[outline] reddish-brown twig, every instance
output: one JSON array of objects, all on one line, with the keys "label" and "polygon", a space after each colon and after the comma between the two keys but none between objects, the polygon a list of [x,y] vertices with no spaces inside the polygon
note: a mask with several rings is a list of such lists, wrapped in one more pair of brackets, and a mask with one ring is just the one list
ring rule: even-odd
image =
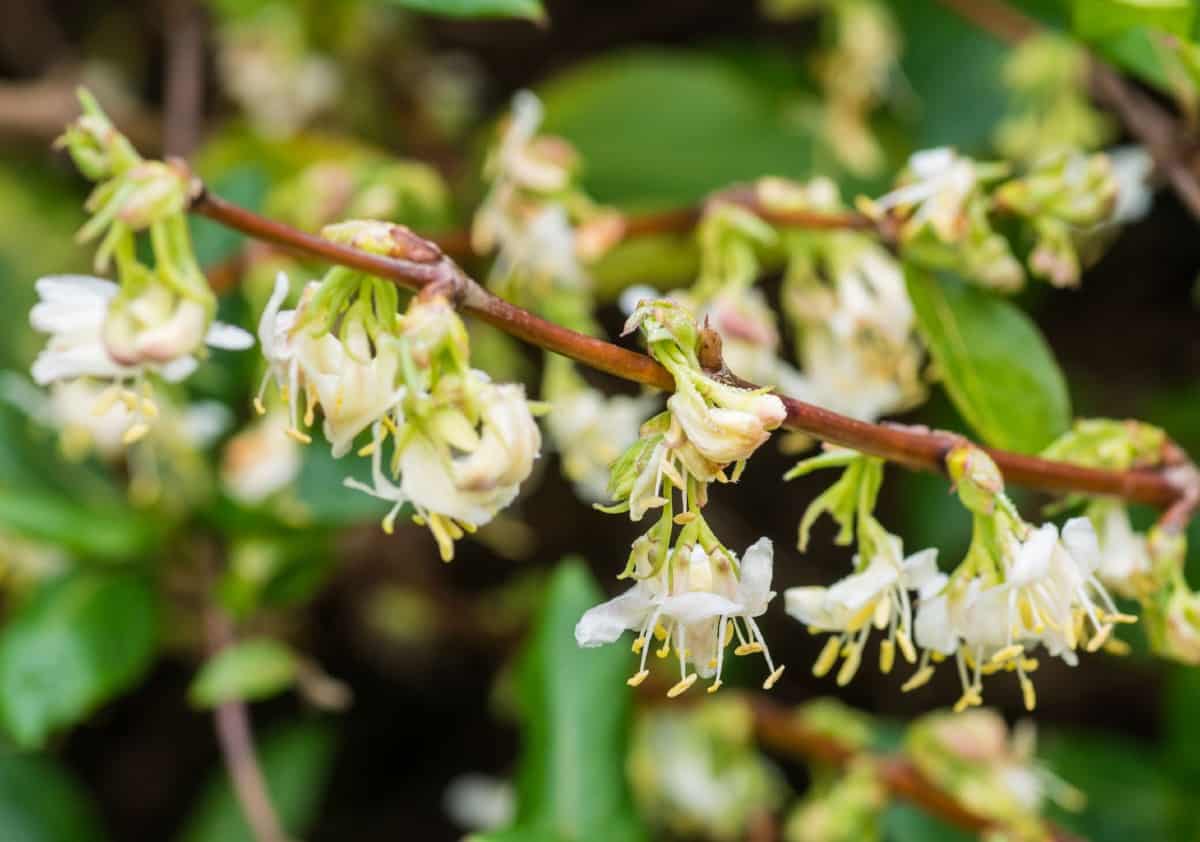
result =
[{"label": "reddish-brown twig", "polygon": [[[383,257],[329,241],[266,218],[210,194],[197,182],[191,210],[228,227],[302,255],[358,269],[416,290],[434,284],[449,292],[463,309],[519,339],[607,373],[659,389],[672,390],[673,381],[668,371],[648,356],[547,321],[492,294],[466,275],[453,261],[438,252],[437,259],[421,261]],[[1146,469],[1119,471],[1097,469],[994,449],[988,449],[1009,482],[1054,493],[1071,491],[1116,496],[1166,509],[1196,490],[1195,475]],[[946,454],[964,439],[949,433],[859,421],[781,394],[787,413],[786,427],[911,468],[943,473]]]}]

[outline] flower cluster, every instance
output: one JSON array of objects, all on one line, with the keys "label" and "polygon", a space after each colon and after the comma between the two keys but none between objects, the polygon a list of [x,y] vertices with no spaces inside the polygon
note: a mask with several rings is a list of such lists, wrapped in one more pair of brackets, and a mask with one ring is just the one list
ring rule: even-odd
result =
[{"label": "flower cluster", "polygon": [[998,125],[995,137],[996,148],[1007,159],[1033,163],[1047,155],[1076,150],[1091,151],[1103,147],[1115,133],[1112,119],[1094,107],[1087,94],[1088,58],[1085,50],[1076,43],[1057,35],[1044,33],[1023,40],[1012,52],[1004,67],[1005,82],[1011,91],[1014,104],[1010,114]]},{"label": "flower cluster", "polygon": [[[915,331],[915,319],[900,265],[880,244],[864,234],[846,231],[790,231],[783,237],[787,260],[782,297],[783,308],[798,333],[797,346],[806,381],[795,390],[802,398],[865,421],[907,409],[923,401],[926,391],[921,375],[923,352]],[[757,195],[769,207],[834,212],[843,210],[835,184],[819,178],[804,187],[773,179],[760,182]]]},{"label": "flower cluster", "polygon": [[[217,305],[193,254],[184,213],[189,189],[189,177],[185,167],[141,159],[86,92],[80,93],[84,113],[59,139],[85,175],[99,182],[86,204],[92,216],[78,234],[82,241],[100,239],[94,266],[101,273],[114,263],[119,283],[96,277],[71,275],[41,278],[35,286],[40,300],[29,315],[33,327],[51,338],[32,366],[32,376],[39,385],[75,383],[84,380],[110,384],[97,397],[91,410],[97,417],[109,419],[111,429],[121,428],[121,445],[129,445],[146,435],[161,411],[153,392],[156,378],[175,383],[191,375],[208,346],[234,350],[249,348],[253,338],[242,329],[212,321]],[[153,264],[147,266],[137,255],[136,236],[147,232]]]},{"label": "flower cluster", "polygon": [[[1079,280],[1082,250],[1104,224],[1123,220],[1133,210],[1120,207],[1117,175],[1108,155],[1089,155],[1065,148],[1043,155],[1031,163],[1024,174],[1013,178],[1006,164],[977,162],[945,147],[917,152],[911,157],[896,189],[876,200],[860,199],[860,210],[878,221],[893,226],[908,258],[931,267],[957,271],[979,284],[1004,292],[1014,292],[1024,284],[1025,270],[1006,237],[997,231],[994,216],[1002,213],[1018,219],[1030,228],[1036,242],[1027,260],[1030,272],[1058,286],[1075,285]],[[1137,193],[1138,186],[1132,182],[1123,188]]]},{"label": "flower cluster", "polygon": [[635,726],[628,764],[631,787],[641,812],[656,826],[673,835],[729,842],[744,839],[756,820],[779,806],[786,789],[781,775],[755,747],[753,714],[746,701],[735,697],[713,698],[688,710],[652,711],[640,717]]},{"label": "flower cluster", "polygon": [[[561,138],[537,134],[542,118],[542,105],[534,94],[524,90],[514,97],[512,111],[485,165],[485,174],[491,181],[490,192],[476,212],[471,234],[474,249],[479,253],[497,252],[490,274],[490,285],[507,299],[524,304],[553,321],[592,335],[601,331],[593,319],[593,282],[583,262],[608,248],[619,233],[619,219],[595,206],[576,184],[578,160],[574,149]],[[569,361],[547,353],[541,397],[554,408],[546,428],[552,443],[561,456],[562,470],[582,498],[591,502],[602,501],[610,467],[621,450],[637,438],[637,428],[650,412],[649,399],[604,395],[589,387]]]},{"label": "flower cluster", "polygon": [[[672,373],[677,387],[664,412],[643,425],[641,437],[613,465],[609,489],[616,502],[604,511],[629,513],[632,520],[640,521],[650,509],[662,509],[657,523],[635,541],[623,576],[638,580],[626,593],[587,612],[576,627],[576,640],[584,647],[614,642],[627,628],[635,631],[634,651],[641,654],[641,665],[629,683],[638,685],[647,677],[646,660],[652,636],[664,641],[658,657],[667,658],[673,645],[680,665],[680,680],[667,692],[672,698],[688,690],[700,676],[713,679],[708,691],[720,688],[726,647],[737,636],[735,655],[763,654],[769,673],[763,687],[773,687],[784,670],[774,664],[755,618],[762,616],[775,593],[770,590],[773,562],[773,545],[765,537],[748,549],[741,560],[714,536],[702,513],[711,481],[730,481],[725,468],[734,463],[732,479],[736,481],[746,461],[782,422],[786,412],[781,401],[764,390],[743,389],[714,379],[701,366],[697,351],[702,338],[692,315],[678,301],[644,300],[626,322],[627,333],[640,328],[652,355]],[[681,499],[675,515],[676,491]]]},{"label": "flower cluster", "polygon": [[1010,734],[1004,719],[995,711],[983,709],[952,716],[942,713],[933,713],[912,722],[904,741],[908,754],[921,773],[951,794],[969,810],[1005,827],[1005,839],[1038,842],[1046,838],[1045,825],[1039,815],[1048,798],[1068,810],[1082,809],[1084,795],[1038,762],[1035,756],[1035,733],[1031,721],[1019,722]]},{"label": "flower cluster", "polygon": [[[982,676],[1001,671],[1016,672],[1029,710],[1037,703],[1030,674],[1037,666],[1037,647],[1073,666],[1080,648],[1093,653],[1109,641],[1114,625],[1135,619],[1119,611],[1098,576],[1103,557],[1095,529],[1087,518],[1070,519],[1061,530],[1052,523],[1036,527],[1024,521],[1004,494],[1001,474],[982,450],[966,446],[954,450],[946,461],[961,501],[974,515],[974,536],[967,556],[950,575],[938,571],[935,551],[927,550],[905,557],[898,537],[888,534],[871,515],[879,482],[877,461],[854,455],[817,457],[811,468],[845,464],[844,476],[810,508],[801,529],[826,510],[840,523],[844,542],[856,532],[859,547],[854,572],[829,588],[790,588],[785,595],[788,611],[813,631],[834,633],[813,670],[819,676],[829,671],[840,657],[845,659],[837,679],[847,684],[857,669],[872,625],[889,631],[880,648],[880,668],[890,671],[896,646],[916,670],[903,689],[912,690],[930,680],[936,664],[953,657],[963,687],[956,711],[982,703]],[[916,591],[915,612],[908,591]]]},{"label": "flower cluster", "polygon": [[[308,444],[317,409],[324,415],[323,431],[335,458],[347,454],[360,436],[369,432],[370,440],[356,452],[371,459],[371,484],[346,479],[347,485],[393,503],[383,525],[389,533],[403,504],[414,507],[414,522],[431,528],[444,560],[453,558],[453,541],[483,525],[514,500],[540,449],[540,434],[521,386],[492,383],[484,373],[470,367],[467,331],[448,301],[439,295],[414,297],[403,315],[398,314],[398,294],[391,282],[336,268],[321,281],[308,283],[295,310],[281,309],[290,287],[282,273],[260,321],[260,339],[269,368],[255,405],[264,412],[263,389],[273,379],[289,409],[288,436]],[[375,253],[429,260],[441,258],[428,245],[400,226],[361,221],[327,228],[324,235]],[[392,455],[385,461],[385,450],[390,441]]]}]

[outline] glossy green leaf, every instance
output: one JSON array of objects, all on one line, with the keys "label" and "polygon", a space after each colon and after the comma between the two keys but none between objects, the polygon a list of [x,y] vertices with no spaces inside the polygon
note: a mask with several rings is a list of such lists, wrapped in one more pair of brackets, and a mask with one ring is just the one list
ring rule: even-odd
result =
[{"label": "glossy green leaf", "polygon": [[[329,774],[335,743],[332,729],[318,721],[291,724],[266,735],[259,743],[259,759],[271,798],[286,832],[293,838],[305,838],[305,832],[316,816]],[[246,824],[223,769],[217,777],[209,784],[194,813],[189,816],[178,842],[255,842],[254,836]]]},{"label": "glossy green leaf", "polygon": [[1084,810],[1077,814],[1055,809],[1051,813],[1053,820],[1093,842],[1127,842],[1131,840],[1165,840],[1182,838],[1173,830],[1178,793],[1173,782],[1148,746],[1127,738],[1108,735],[1073,733],[1060,733],[1046,739],[1038,754],[1053,772],[1083,792],[1087,798]]},{"label": "glossy green leaf", "polygon": [[545,12],[540,0],[387,0],[387,2],[418,12],[460,18],[523,18],[536,21],[545,20]]},{"label": "glossy green leaf", "polygon": [[1072,415],[1066,382],[1056,360],[1034,323],[1012,302],[944,273],[934,273],[909,265],[905,269],[907,286],[917,315],[918,326],[955,407],[987,444],[1026,453],[1037,453],[1068,428]]},{"label": "glossy green leaf", "polygon": [[284,644],[274,640],[264,638],[242,641],[221,651],[204,665],[195,677],[189,690],[189,698],[193,705],[200,707],[213,707],[231,700],[254,701],[270,697],[290,687],[296,679],[300,666],[299,660],[293,651]]},{"label": "glossy green leaf", "polygon": [[518,676],[523,748],[519,767],[517,816],[514,829],[481,838],[490,842],[524,840],[554,842],[591,842],[598,839],[623,842],[647,838],[634,812],[625,775],[624,758],[629,736],[631,693],[624,680],[632,665],[627,647],[578,648],[574,638],[574,626],[586,610],[604,599],[581,560],[569,558],[561,564],[549,583],[545,605],[523,657]]},{"label": "glossy green leaf", "polygon": [[27,602],[18,607],[0,636],[0,724],[16,743],[27,748],[41,745],[53,732],[80,721],[100,705],[134,684],[151,664],[157,641],[157,619],[153,593],[148,582],[132,575],[89,573],[74,574],[46,585]]},{"label": "glossy green leaf", "polygon": [[90,799],[74,780],[47,757],[19,754],[10,750],[0,750],[0,839],[13,842],[101,842],[106,839]]},{"label": "glossy green leaf", "polygon": [[1136,28],[1148,28],[1184,37],[1189,36],[1196,13],[1195,0],[1072,0],[1072,27],[1076,34],[1086,40],[1093,41],[1106,39]]},{"label": "glossy green leaf", "polygon": [[585,62],[540,88],[546,108],[545,131],[564,136],[576,146],[585,162],[584,187],[600,201],[624,204],[664,204],[694,201],[716,188],[768,174],[804,178],[811,172],[811,133],[790,116],[777,95],[738,68],[735,62],[709,54],[658,49],[638,49]]}]

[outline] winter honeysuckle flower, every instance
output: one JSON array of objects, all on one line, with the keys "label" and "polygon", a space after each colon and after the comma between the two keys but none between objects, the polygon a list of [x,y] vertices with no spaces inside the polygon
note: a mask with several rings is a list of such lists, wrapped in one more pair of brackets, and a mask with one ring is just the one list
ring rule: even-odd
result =
[{"label": "winter honeysuckle flower", "polygon": [[793,587],[785,592],[786,611],[815,632],[834,632],[814,666],[814,675],[823,676],[831,670],[839,656],[846,658],[836,677],[840,685],[846,685],[857,671],[871,628],[888,629],[880,650],[880,668],[885,673],[891,671],[897,647],[909,663],[917,661],[913,643],[912,608],[908,590],[916,590],[923,594],[940,587],[945,578],[937,571],[937,549],[926,549],[905,557],[900,537],[888,535],[867,564],[855,556],[856,571],[829,587]]},{"label": "winter honeysuckle flower", "polygon": [[260,503],[289,485],[299,473],[303,461],[300,447],[294,440],[284,434],[288,427],[288,419],[282,412],[273,411],[234,435],[224,447],[220,471],[222,484],[231,497],[245,504],[252,505]]},{"label": "winter honeysuckle flower", "polygon": [[719,465],[746,461],[787,416],[781,400],[767,389],[746,389],[714,379],[701,369],[696,349],[699,333],[690,310],[681,303],[667,299],[641,301],[627,321],[624,334],[640,328],[645,338],[651,354],[671,372],[675,380],[676,391],[668,400],[668,409],[689,441],[704,458]]},{"label": "winter honeysuckle flower", "polygon": [[172,383],[186,378],[197,367],[196,356],[206,345],[234,350],[247,348],[253,339],[238,327],[209,322],[201,311],[198,321],[190,308],[181,314],[179,307],[159,306],[171,292],[152,287],[130,301],[120,298],[120,287],[109,281],[87,276],[52,276],[39,279],[36,285],[39,300],[30,313],[31,326],[51,337],[32,365],[32,377],[40,385],[90,378],[113,383],[98,400],[94,411],[105,416],[113,403],[119,400],[135,418],[124,434],[127,445],[146,434],[158,411],[147,375],[155,374]]},{"label": "winter honeysuckle flower", "polygon": [[753,288],[740,291],[725,289],[717,293],[703,309],[702,319],[721,336],[723,358],[727,367],[739,377],[761,385],[774,387],[792,396],[805,390],[804,377],[799,371],[778,356],[781,342],[774,313],[760,290]]},{"label": "winter honeysuckle flower", "polygon": [[304,383],[293,336],[298,315],[311,300],[320,285],[314,281],[305,287],[299,307],[293,310],[280,310],[289,293],[290,285],[286,274],[280,271],[276,276],[274,288],[260,319],[258,333],[260,346],[268,367],[253,403],[260,416],[267,411],[263,401],[267,384],[272,380],[276,381],[284,401],[288,404],[290,421],[286,433],[301,443],[310,443],[311,437],[301,431],[299,424],[299,405]]},{"label": "winter honeysuckle flower", "polygon": [[547,432],[561,455],[564,473],[574,484],[581,497],[590,502],[599,502],[606,499],[611,468],[626,447],[638,438],[639,429],[655,399],[651,397],[606,396],[584,384],[560,397],[548,395],[552,408],[546,419]]},{"label": "winter honeysuckle flower", "polygon": [[[383,524],[389,533],[401,506],[409,502],[416,511],[415,521],[430,526],[445,561],[453,558],[453,540],[486,523],[516,498],[520,485],[528,476],[540,448],[540,433],[521,386],[491,384],[482,372],[472,371],[470,390],[444,379],[439,392],[453,392],[457,398],[469,393],[478,413],[478,430],[460,409],[437,393],[430,397],[431,406],[423,417],[406,417],[401,407],[372,426],[373,440],[368,446],[372,462],[372,485],[347,478],[345,485],[394,503]],[[384,467],[383,454],[386,434],[390,433],[396,447],[389,471]]]},{"label": "winter honeysuckle flower", "polygon": [[1045,824],[1040,811],[1047,796],[1066,809],[1079,809],[1084,795],[1039,764],[1034,754],[1036,736],[1031,721],[1019,721],[1010,734],[1003,717],[993,710],[974,710],[957,716],[938,712],[921,717],[910,726],[905,742],[906,751],[921,772],[974,811],[1003,826],[1013,839],[1036,840],[1046,838]]},{"label": "winter honeysuckle flower", "polygon": [[1130,622],[1134,619],[1119,612],[1095,574],[1100,561],[1100,550],[1093,527],[1087,518],[1074,518],[1059,531],[1052,523],[1031,530],[1023,540],[1010,542],[1002,582],[986,582],[980,577],[952,579],[941,593],[925,595],[917,612],[916,641],[925,651],[917,671],[904,687],[909,690],[924,683],[931,676],[930,655],[955,656],[964,692],[955,708],[960,710],[982,702],[982,675],[1004,669],[1017,672],[1027,708],[1033,709],[1037,698],[1028,673],[1037,666],[1030,654],[1039,644],[1051,655],[1071,665],[1077,664],[1076,650],[1082,645],[1094,652],[1107,642],[1115,622]]},{"label": "winter honeysuckle flower", "polygon": [[913,230],[927,224],[937,233],[940,239],[951,242],[959,240],[966,225],[966,204],[976,190],[979,180],[975,164],[971,159],[958,155],[951,147],[941,147],[918,152],[911,156],[901,186],[874,201],[873,207],[881,211],[901,210],[906,212],[906,226]]},{"label": "winter honeysuckle flower", "polygon": [[1087,512],[1098,531],[1100,558],[1096,573],[1103,584],[1122,596],[1135,598],[1154,589],[1151,558],[1147,537],[1132,528],[1127,508],[1120,500],[1105,500],[1094,503]]},{"label": "winter honeysuckle flower", "polygon": [[342,339],[329,332],[317,337],[302,328],[293,340],[297,361],[303,376],[310,415],[312,407],[319,404],[324,414],[323,430],[335,458],[342,456],[350,449],[356,436],[386,415],[404,394],[404,387],[397,384],[401,363],[398,339],[379,334],[372,343],[361,323],[352,322],[344,326]]},{"label": "winter honeysuckle flower", "polygon": [[[762,538],[747,550],[740,564],[731,554],[719,547],[708,553],[698,544],[676,547],[671,559],[656,573],[651,571],[645,558],[638,559],[637,581],[628,591],[586,612],[576,626],[575,635],[579,646],[592,647],[614,642],[628,629],[637,633],[632,649],[641,656],[638,672],[627,683],[636,686],[647,677],[646,663],[653,636],[664,642],[657,656],[665,659],[673,645],[680,664],[680,681],[667,692],[672,698],[688,690],[700,676],[713,678],[709,693],[720,687],[726,647],[735,636],[740,640],[735,655],[763,653],[769,672],[763,689],[770,689],[782,674],[783,667],[775,667],[755,618],[763,614],[775,593],[770,590],[773,562],[773,547],[769,539]],[[697,669],[689,673],[689,663]]]}]

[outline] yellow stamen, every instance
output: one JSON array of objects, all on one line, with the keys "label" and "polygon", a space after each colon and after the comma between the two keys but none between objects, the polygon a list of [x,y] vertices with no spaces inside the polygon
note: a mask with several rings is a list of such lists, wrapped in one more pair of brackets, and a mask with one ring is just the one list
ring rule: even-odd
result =
[{"label": "yellow stamen", "polygon": [[629,678],[626,682],[628,686],[635,687],[639,686],[649,676],[649,670],[642,670]]},{"label": "yellow stamen", "polygon": [[357,455],[361,457],[371,456],[377,448],[377,442],[373,440],[362,447],[357,451]]},{"label": "yellow stamen", "polygon": [[266,411],[265,406],[261,398],[256,396],[253,401],[253,407],[258,415],[265,415]]},{"label": "yellow stamen", "polygon": [[292,427],[286,431],[288,436],[300,443],[306,445],[311,444],[312,440],[311,436],[294,427]]},{"label": "yellow stamen", "polygon": [[645,638],[640,636],[634,640],[631,648],[634,654],[640,654],[645,644]]},{"label": "yellow stamen", "polygon": [[1116,638],[1111,638],[1105,642],[1103,649],[1106,653],[1117,656],[1123,656],[1128,655],[1131,651],[1130,645],[1126,642]]},{"label": "yellow stamen", "polygon": [[926,665],[913,674],[901,687],[902,692],[909,692],[922,686],[930,680],[934,673],[933,667]]},{"label": "yellow stamen", "polygon": [[689,511],[685,511],[674,516],[673,520],[676,525],[685,525],[695,520],[697,516],[694,512]]},{"label": "yellow stamen", "polygon": [[829,673],[837,659],[839,651],[840,643],[838,637],[831,637],[827,641],[813,667],[812,671],[814,676],[818,677],[822,677]]},{"label": "yellow stamen", "polygon": [[1025,675],[1021,673],[1020,678],[1024,704],[1027,711],[1033,711],[1036,706],[1036,693],[1033,682]]},{"label": "yellow stamen", "polygon": [[785,665],[780,665],[777,669],[770,674],[763,683],[762,688],[765,690],[769,690],[773,688],[785,670]]},{"label": "yellow stamen", "polygon": [[839,686],[845,686],[851,681],[856,673],[861,661],[861,648],[856,648],[847,656],[838,673],[836,681]]},{"label": "yellow stamen", "polygon": [[149,432],[150,428],[146,423],[137,423],[130,427],[124,434],[122,438],[122,443],[128,446],[133,444],[145,436]]},{"label": "yellow stamen", "polygon": [[890,640],[883,640],[880,644],[879,661],[881,673],[888,674],[893,667],[895,658],[895,644]]},{"label": "yellow stamen", "polygon": [[717,679],[708,687],[706,691],[708,694],[712,694],[716,692],[722,685],[722,681],[719,679]]},{"label": "yellow stamen", "polygon": [[667,693],[667,698],[675,698],[687,691],[694,684],[698,677],[696,673],[692,673],[669,689]]},{"label": "yellow stamen", "polygon": [[745,656],[758,653],[763,651],[762,643],[756,642],[751,643],[744,643],[735,648],[734,653],[735,656]]},{"label": "yellow stamen", "polygon": [[1000,664],[1018,657],[1023,654],[1024,650],[1022,646],[1018,644],[1013,644],[999,650],[991,657],[991,661],[996,664]]},{"label": "yellow stamen", "polygon": [[910,663],[916,663],[917,659],[917,653],[909,636],[905,631],[901,630],[896,635],[896,640],[905,659]]},{"label": "yellow stamen", "polygon": [[1113,629],[1113,625],[1102,625],[1096,635],[1094,635],[1086,645],[1087,652],[1095,652],[1101,648],[1109,638]]}]

